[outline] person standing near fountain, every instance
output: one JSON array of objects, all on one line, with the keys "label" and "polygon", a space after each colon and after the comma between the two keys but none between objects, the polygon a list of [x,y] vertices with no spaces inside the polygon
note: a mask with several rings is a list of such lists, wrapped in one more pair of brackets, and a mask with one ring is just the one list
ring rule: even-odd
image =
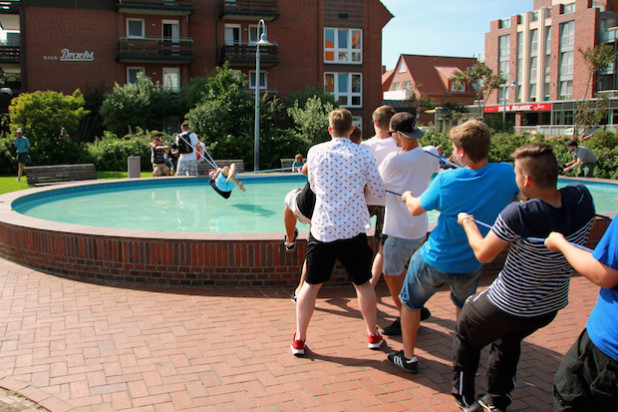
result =
[{"label": "person standing near fountain", "polygon": [[329,114],[329,132],[332,137],[331,141],[319,144],[310,149],[307,157],[309,183],[316,196],[316,201],[307,249],[307,271],[305,281],[298,295],[296,310],[296,329],[291,344],[291,351],[296,356],[304,356],[307,330],[314,310],[318,292],[322,284],[329,279],[336,260],[340,261],[352,278],[358,297],[359,306],[365,322],[369,349],[377,349],[383,344],[384,340],[377,330],[377,313],[375,292],[370,282],[373,252],[367,241],[366,229],[371,223],[364,196],[365,182],[369,191],[378,198],[385,196],[385,190],[374,157],[366,147],[354,144],[349,138],[353,129],[351,112],[346,109],[336,109]]},{"label": "person standing near fountain", "polygon": [[16,181],[19,182],[23,173],[24,168],[27,163],[30,163],[30,158],[28,152],[30,145],[29,140],[24,136],[21,128],[16,129],[16,138],[14,139],[14,143],[16,148],[18,167],[18,175]]},{"label": "person standing near fountain", "polygon": [[197,165],[196,147],[199,143],[198,137],[195,133],[191,132],[188,123],[184,122],[181,126],[181,133],[177,135],[175,142],[178,148],[179,157],[176,176],[181,176],[186,175],[193,176],[197,176],[198,172]]}]

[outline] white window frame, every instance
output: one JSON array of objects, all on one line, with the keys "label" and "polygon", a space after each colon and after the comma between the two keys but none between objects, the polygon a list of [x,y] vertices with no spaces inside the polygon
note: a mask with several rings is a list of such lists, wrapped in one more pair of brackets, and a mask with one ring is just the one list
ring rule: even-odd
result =
[{"label": "white window frame", "polygon": [[[324,30],[324,51],[323,55],[324,63],[329,64],[350,64],[359,65],[363,63],[363,30],[358,28],[347,28],[325,27]],[[339,47],[339,32],[347,32],[347,43],[346,47]],[[360,49],[353,48],[353,36],[356,31],[360,34]],[[327,31],[331,31],[332,29],[334,38],[333,43],[333,47],[327,47]],[[326,59],[328,53],[333,53],[333,60]],[[358,60],[354,60],[354,56],[358,56]],[[341,59],[343,55],[345,58]]]},{"label": "white window frame", "polygon": [[[163,90],[165,90],[174,93],[179,93],[181,86],[181,71],[180,67],[162,67],[162,78]],[[165,82],[166,75],[171,72],[177,74],[178,78],[178,83],[171,86]]]},{"label": "white window frame", "polygon": [[466,88],[465,83],[458,83],[454,81],[451,81],[450,84],[450,91],[456,93],[464,93],[466,92]]},{"label": "white window frame", "polygon": [[363,126],[363,117],[361,116],[353,116],[353,125],[358,125],[362,132]]},{"label": "white window frame", "polygon": [[398,71],[398,73],[403,73],[407,72],[407,69],[405,63],[402,61],[399,66]]},{"label": "white window frame", "polygon": [[[334,96],[336,101],[340,103],[341,107],[359,108],[362,107],[362,92],[363,84],[362,73],[350,72],[324,72],[324,80],[325,88],[328,83],[327,80],[327,76],[333,76],[333,92],[326,91]],[[346,92],[340,92],[339,78],[343,75],[347,76]],[[354,77],[358,77],[360,80],[360,91],[352,91]],[[358,104],[353,104],[353,98],[358,98]],[[347,103],[342,102],[340,99],[345,97]]]},{"label": "white window frame", "polygon": [[178,20],[174,20],[164,19],[163,21],[162,19],[161,32],[161,37],[164,38],[164,27],[165,25],[169,25],[176,26],[177,30],[177,32],[175,36],[172,32],[172,36],[169,40],[173,42],[178,42],[180,39],[180,21]]},{"label": "white window frame", "polygon": [[[126,21],[126,37],[129,38],[145,38],[145,19],[141,18],[127,18]],[[130,34],[129,27],[129,23],[132,22],[136,22],[134,21],[141,22],[142,30],[142,31],[141,35],[134,35]]]},{"label": "white window frame", "polygon": [[[133,84],[135,83],[130,81],[130,72],[133,71],[140,72],[144,74],[144,76],[146,76],[145,67],[141,66],[128,66],[126,70],[126,84]],[[137,75],[136,73],[136,77],[137,79]]]},{"label": "white window frame", "polygon": [[[242,28],[240,24],[225,24],[224,27],[224,44],[228,46],[231,45],[238,45],[242,44]],[[227,29],[238,29],[238,42],[228,42],[228,41],[225,37]]]},{"label": "white window frame", "polygon": [[[269,72],[260,70],[260,91],[267,90],[268,84],[268,73]],[[249,89],[254,90],[256,89],[256,83],[255,85],[256,75],[256,70],[251,70],[253,71],[249,71]]]},{"label": "white window frame", "polygon": [[[250,24],[248,27],[248,43],[251,44],[255,44],[260,40],[258,34],[258,25],[254,24]],[[262,28],[262,33],[263,33],[267,36],[267,27],[264,25]],[[254,35],[255,37],[252,36]]]}]

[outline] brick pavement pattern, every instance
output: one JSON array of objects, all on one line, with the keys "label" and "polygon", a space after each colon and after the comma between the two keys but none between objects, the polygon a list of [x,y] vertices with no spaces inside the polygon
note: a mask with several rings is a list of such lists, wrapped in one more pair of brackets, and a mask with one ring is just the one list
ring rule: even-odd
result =
[{"label": "brick pavement pattern", "polygon": [[[294,306],[286,289],[230,289],[152,290],[120,288],[78,282],[42,273],[0,259],[0,386],[38,403],[52,412],[121,411],[213,411],[244,410],[299,411],[304,410],[457,411],[450,393],[450,359],[454,310],[446,290],[440,292],[427,303],[434,317],[423,323],[417,346],[421,362],[419,375],[410,375],[393,367],[385,360],[387,352],[401,350],[401,337],[389,338],[381,351],[369,351],[363,324],[352,287],[322,288],[308,334],[306,358],[294,358],[289,348],[295,322]],[[551,411],[553,375],[559,362],[583,327],[596,299],[599,289],[578,275],[571,282],[570,303],[553,322],[524,341],[512,411],[532,410]],[[379,324],[386,327],[394,318],[396,311],[382,283],[378,291]],[[483,392],[485,370],[482,366],[476,387]]]}]

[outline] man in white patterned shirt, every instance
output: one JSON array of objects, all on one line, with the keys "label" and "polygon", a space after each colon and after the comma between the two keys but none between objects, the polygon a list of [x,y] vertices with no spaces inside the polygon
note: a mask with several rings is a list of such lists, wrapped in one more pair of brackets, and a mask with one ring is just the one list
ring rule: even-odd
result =
[{"label": "man in white patterned shirt", "polygon": [[365,200],[364,191],[365,183],[370,192],[377,197],[384,197],[385,191],[375,159],[367,148],[356,144],[349,140],[349,136],[353,129],[351,113],[346,109],[336,109],[329,114],[329,132],[332,137],[331,141],[314,146],[309,150],[307,158],[309,183],[316,196],[316,201],[307,250],[307,270],[305,282],[297,296],[296,317],[296,330],[291,345],[292,353],[297,356],[304,356],[306,333],[313,313],[318,292],[322,284],[329,279],[337,258],[348,272],[355,286],[361,311],[366,325],[370,349],[378,349],[384,341],[376,329],[377,315],[375,292],[370,283],[373,252],[367,241],[366,230],[371,223]]}]

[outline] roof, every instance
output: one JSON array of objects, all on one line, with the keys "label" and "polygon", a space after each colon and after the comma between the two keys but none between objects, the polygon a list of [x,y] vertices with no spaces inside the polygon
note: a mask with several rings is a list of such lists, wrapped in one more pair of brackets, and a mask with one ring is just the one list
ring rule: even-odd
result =
[{"label": "roof", "polygon": [[[411,55],[402,54],[398,62],[396,71],[402,61],[406,64],[407,70],[405,73],[397,73],[392,77],[400,79],[404,76],[410,77],[414,84],[421,84],[420,92],[424,95],[432,95],[436,96],[448,94],[449,88],[448,80],[456,70],[462,71],[478,62],[476,58],[441,56]],[[472,89],[468,91],[472,94]]]}]

